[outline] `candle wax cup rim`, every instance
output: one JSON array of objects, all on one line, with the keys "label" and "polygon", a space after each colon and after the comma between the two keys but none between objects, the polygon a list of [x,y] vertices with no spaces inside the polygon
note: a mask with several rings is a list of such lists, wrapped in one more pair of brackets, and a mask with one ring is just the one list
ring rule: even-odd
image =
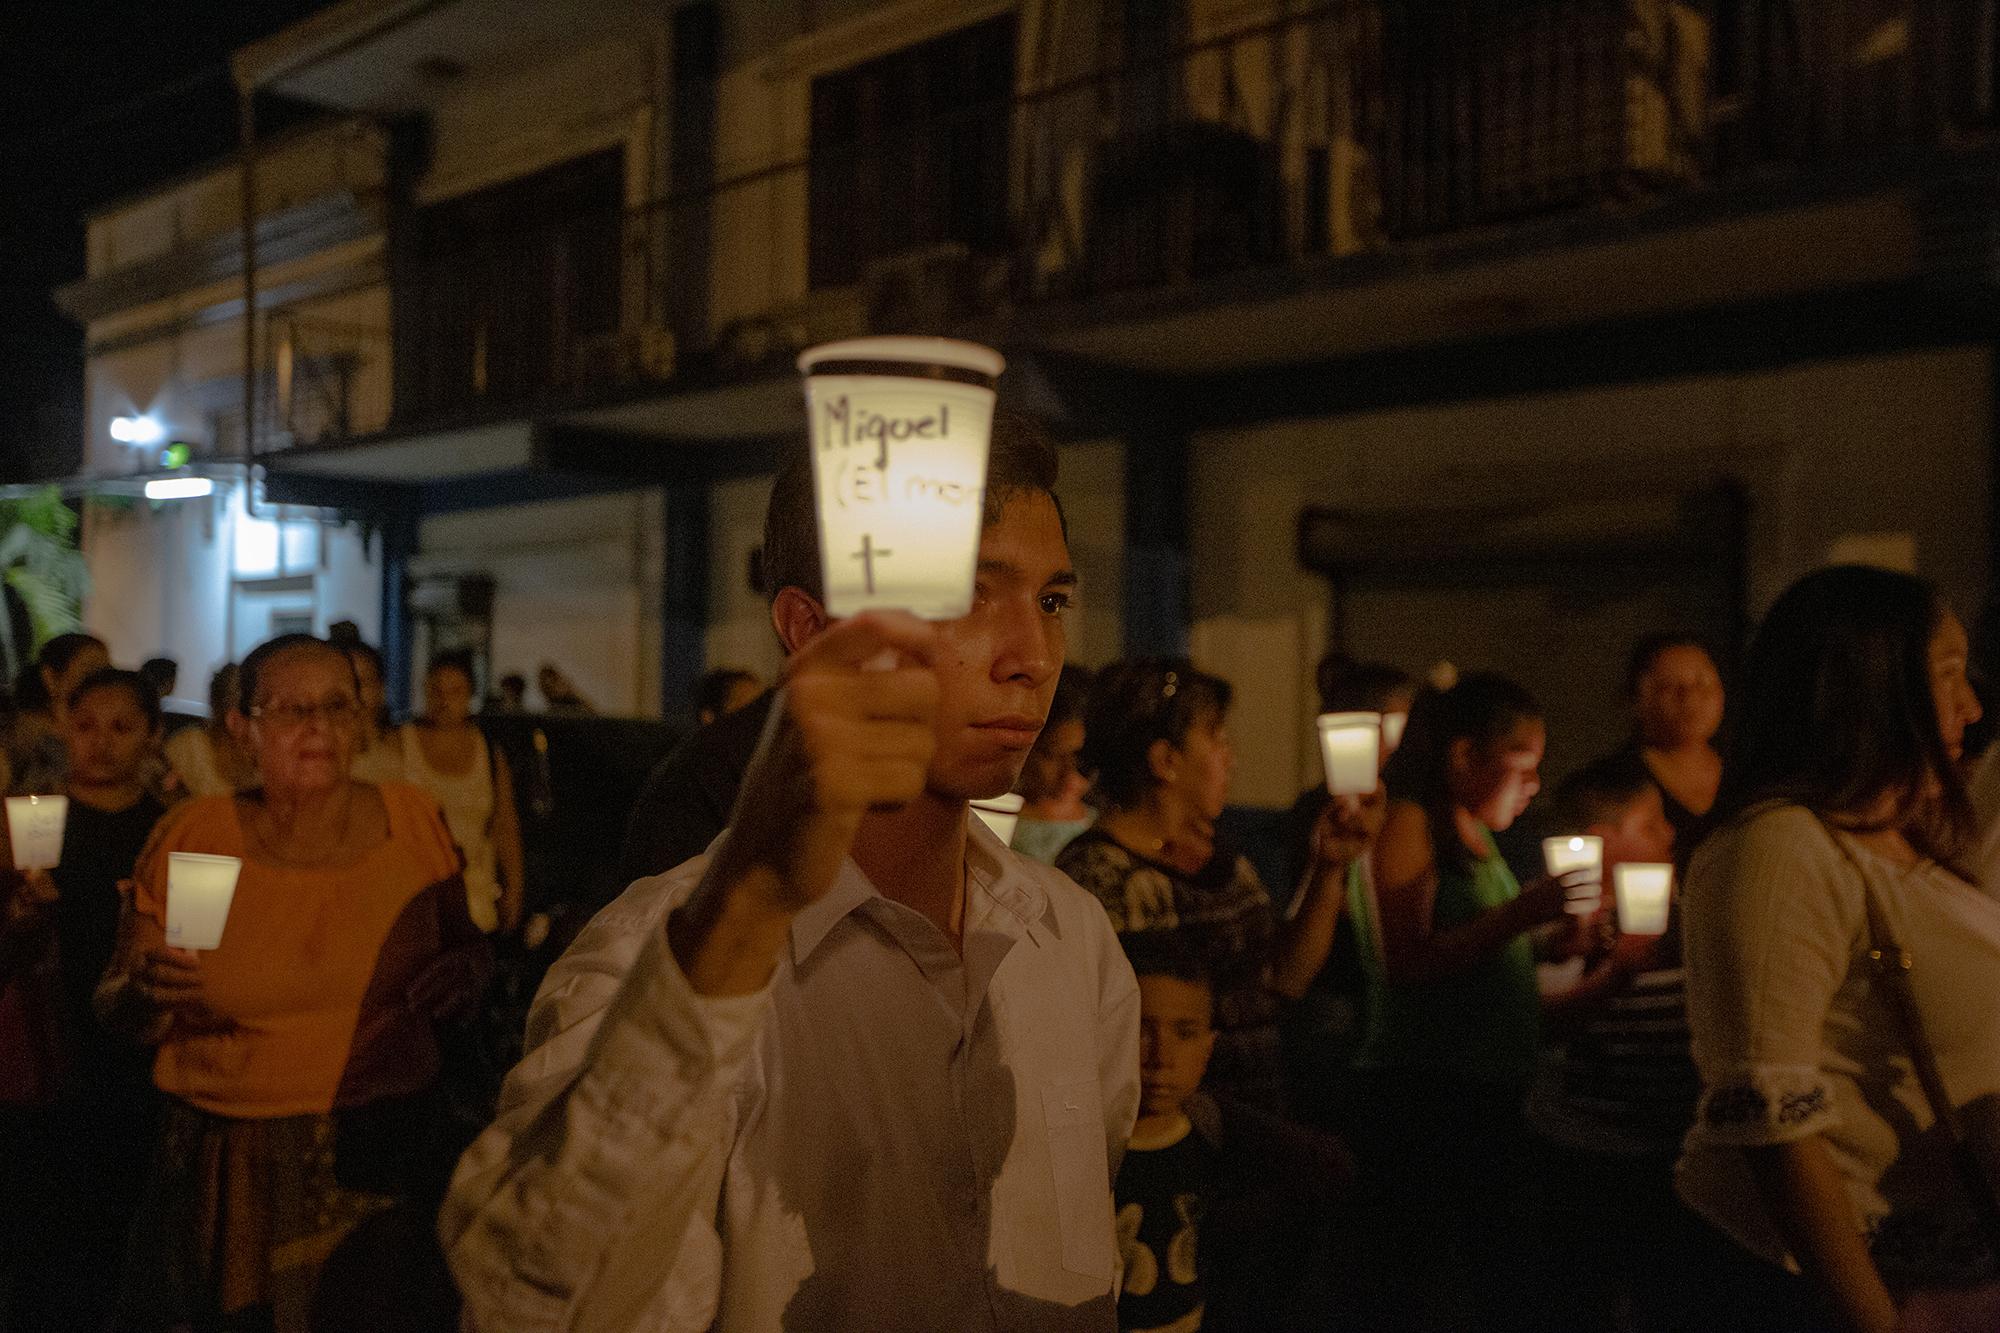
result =
[{"label": "candle wax cup rim", "polygon": [[901,362],[915,367],[938,366],[973,372],[996,380],[1003,372],[1006,362],[999,352],[983,345],[962,340],[919,335],[887,335],[843,340],[814,346],[800,353],[796,365],[801,373],[810,376],[818,363],[834,361]]}]

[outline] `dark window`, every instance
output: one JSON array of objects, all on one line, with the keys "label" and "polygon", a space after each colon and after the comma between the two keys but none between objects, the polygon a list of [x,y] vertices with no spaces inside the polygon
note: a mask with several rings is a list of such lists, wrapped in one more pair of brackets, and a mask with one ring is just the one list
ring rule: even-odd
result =
[{"label": "dark window", "polygon": [[1007,232],[1008,137],[1014,74],[1015,21],[1010,13],[815,80],[812,87],[809,223],[809,281],[814,288],[853,282],[872,260],[920,247],[954,240],[983,253],[1003,248]]},{"label": "dark window", "polygon": [[414,264],[398,298],[414,300],[413,340],[398,343],[397,352],[409,358],[398,396],[398,415],[419,418],[483,403],[516,404],[573,383],[581,352],[619,329],[623,187],[623,156],[616,150],[593,155],[424,209],[417,216]]}]

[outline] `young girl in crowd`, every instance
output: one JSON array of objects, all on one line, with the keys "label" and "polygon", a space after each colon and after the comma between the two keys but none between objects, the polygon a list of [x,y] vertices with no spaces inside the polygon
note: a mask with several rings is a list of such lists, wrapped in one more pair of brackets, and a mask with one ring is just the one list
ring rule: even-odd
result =
[{"label": "young girl in crowd", "polygon": [[1658,787],[1636,753],[1622,750],[1570,774],[1557,793],[1554,833],[1601,838],[1605,892],[1599,919],[1604,946],[1573,986],[1549,999],[1551,1037],[1527,1103],[1527,1118],[1536,1136],[1543,1198],[1543,1322],[1549,1333],[1704,1333],[1718,1326],[1689,1300],[1695,1284],[1659,1279],[1673,1269],[1711,1273],[1740,1263],[1674,1195],[1673,1165],[1693,1116],[1699,1085],[1690,1055],[1677,925],[1670,919],[1664,934],[1618,933],[1614,890],[1620,864],[1673,862],[1675,842]]},{"label": "young girl in crowd", "polygon": [[[2000,1152],[2000,902],[1978,891],[1962,868],[1974,829],[1958,771],[1966,728],[1981,711],[1967,679],[1967,635],[1930,584],[1887,570],[1840,566],[1805,577],[1776,602],[1750,648],[1735,744],[1718,812],[1724,822],[1692,859],[1684,897],[1689,1017],[1704,1092],[1680,1167],[1680,1192],[1703,1215],[1761,1261],[1760,1278],[1719,1291],[1739,1328],[1837,1327],[1865,1332],[2000,1328],[2000,1236],[1991,1166]],[[1941,1106],[1958,1118],[1972,1161],[1957,1155]],[[1934,1063],[1939,1101],[1917,1070]]]},{"label": "young girl in crowd", "polygon": [[44,644],[33,666],[22,673],[15,690],[16,712],[6,741],[7,790],[24,794],[52,794],[60,789],[65,761],[61,732],[68,698],[83,678],[110,665],[106,644],[91,634],[79,633],[60,634]]},{"label": "young girl in crowd", "polygon": [[59,863],[53,870],[6,875],[17,900],[29,902],[46,947],[53,947],[60,997],[54,1015],[65,1057],[63,1090],[53,1105],[40,1182],[48,1189],[23,1235],[32,1256],[17,1278],[17,1322],[7,1327],[99,1329],[110,1314],[123,1246],[152,1150],[157,1100],[149,1075],[150,1051],[103,1027],[92,1010],[92,992],[114,952],[122,906],[121,890],[164,808],[145,788],[145,770],[161,725],[159,703],[151,685],[136,673],[105,668],[86,676],[63,701],[61,738],[67,754],[67,811]]},{"label": "young girl in crowd", "polygon": [[1373,1126],[1357,1128],[1364,1171],[1375,1166],[1408,1233],[1399,1258],[1407,1288],[1391,1306],[1421,1326],[1420,1308],[1454,1293],[1476,1311],[1444,1315],[1445,1321],[1489,1328],[1534,1326],[1521,1286],[1533,1257],[1525,1249],[1528,1164],[1520,1106],[1536,1062],[1540,1034],[1534,929],[1563,918],[1564,884],[1546,876],[1521,889],[1495,846],[1492,835],[1509,827],[1537,792],[1546,735],[1540,709],[1521,687],[1499,676],[1469,673],[1448,690],[1420,696],[1385,775],[1391,803],[1375,850],[1373,911],[1357,923],[1369,985],[1367,1031],[1359,1058]]}]

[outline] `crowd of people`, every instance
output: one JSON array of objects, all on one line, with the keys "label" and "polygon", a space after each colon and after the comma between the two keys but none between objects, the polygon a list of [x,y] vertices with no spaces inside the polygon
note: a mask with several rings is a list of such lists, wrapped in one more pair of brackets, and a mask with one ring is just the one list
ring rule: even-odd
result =
[{"label": "crowd of people", "polygon": [[[506,760],[474,724],[474,664],[465,653],[440,654],[423,676],[424,710],[404,726],[390,726],[381,655],[354,636],[282,635],[212,675],[206,717],[162,709],[178,672],[161,657],[134,671],[114,669],[102,640],[73,632],[49,639],[15,686],[0,762],[7,792],[68,799],[59,864],[10,874],[0,909],[0,1330],[449,1327],[455,1300],[431,1231],[451,1162],[488,1107],[449,1103],[444,1064],[492,969],[490,941],[517,937],[526,889],[520,824]],[[223,943],[198,955],[165,943],[169,860],[186,852],[241,861]],[[552,667],[558,704],[581,702]]]},{"label": "crowd of people", "polygon": [[[1482,671],[1424,687],[1399,667],[1330,657],[1318,673],[1321,708],[1383,715],[1380,784],[1360,795],[1309,788],[1283,818],[1235,832],[1229,683],[1178,657],[1065,666],[1063,618],[1075,589],[1047,442],[1004,417],[996,425],[974,612],[942,626],[882,613],[831,623],[821,608],[810,481],[796,465],[775,484],[763,544],[773,624],[790,658],[782,690],[730,671],[703,683],[697,729],[638,792],[623,864],[633,884],[549,967],[506,1086],[467,1090],[479,999],[525,917],[522,839],[507,763],[476,726],[474,664],[448,654],[428,664],[418,721],[388,725],[380,657],[359,642],[281,635],[212,681],[210,716],[164,733],[159,674],[118,670],[87,635],[52,639],[21,683],[6,751],[11,791],[69,798],[60,864],[12,874],[0,902],[0,1329],[445,1329],[550,1328],[1896,1330],[2000,1328],[2000,750],[1966,753],[1980,711],[1964,628],[1932,587],[1909,575],[1845,566],[1807,575],[1770,608],[1730,689],[1698,639],[1663,635],[1631,651],[1631,736],[1539,800],[1546,714],[1520,684]],[[241,867],[221,944],[197,954],[166,942],[167,884],[182,854],[234,857]],[[1612,887],[1622,866],[1676,868],[1664,929],[1621,932]],[[1548,872],[1516,828],[1602,840],[1597,871]],[[967,802],[1014,788],[1023,802],[1008,843],[968,815]],[[562,680],[549,700],[587,708]]]}]

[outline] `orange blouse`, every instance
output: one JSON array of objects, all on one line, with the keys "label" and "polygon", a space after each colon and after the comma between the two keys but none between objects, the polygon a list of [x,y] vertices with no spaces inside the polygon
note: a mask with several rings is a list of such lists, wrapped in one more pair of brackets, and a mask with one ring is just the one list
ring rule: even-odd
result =
[{"label": "orange blouse", "polygon": [[389,838],[350,865],[304,869],[250,860],[235,797],[226,795],[189,800],[165,819],[136,867],[136,911],[164,928],[168,857],[173,851],[231,855],[244,860],[219,948],[199,954],[205,1004],[227,1023],[218,1031],[170,1030],[155,1059],[154,1080],[161,1090],[217,1115],[255,1119],[315,1113],[420,1089],[437,1073],[437,1050],[429,1019],[409,1002],[412,983],[449,949],[481,938],[468,915],[458,855],[433,799],[413,786],[392,782],[379,787],[388,813]]}]

